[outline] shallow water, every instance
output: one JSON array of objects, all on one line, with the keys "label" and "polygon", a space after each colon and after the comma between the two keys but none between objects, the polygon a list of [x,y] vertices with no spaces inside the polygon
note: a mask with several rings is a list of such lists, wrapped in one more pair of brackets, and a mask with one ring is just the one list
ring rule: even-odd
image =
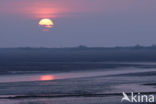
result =
[{"label": "shallow water", "polygon": [[[42,73],[38,74],[6,75],[0,76],[0,104],[120,104],[122,95],[121,97],[122,92],[155,92],[155,90],[154,86],[150,86],[142,85],[146,83],[151,83],[155,82],[156,77],[155,75],[151,76],[147,74],[150,73],[154,73],[156,72],[154,68],[143,68],[127,67],[125,68],[117,68],[106,70],[78,72],[60,73]],[[97,96],[98,94],[102,94],[102,96]],[[92,95],[93,96],[88,96],[88,95]],[[8,98],[11,97],[13,98]]]},{"label": "shallow water", "polygon": [[98,97],[85,97],[87,98],[82,97],[74,98],[76,97],[73,97],[69,98],[57,98],[49,99],[51,98],[46,99],[48,98],[34,99],[28,99],[12,100],[2,100],[0,103],[1,104],[116,104],[120,103],[115,101],[115,100],[116,99],[120,99],[120,97],[112,97],[114,98],[115,98],[115,99],[111,99],[113,98],[111,97],[104,97],[106,98]]},{"label": "shallow water", "polygon": [[126,67],[126,71],[125,68],[118,68],[110,69],[105,71],[101,70],[95,71],[76,72],[60,73],[52,73],[50,72],[46,73],[46,72],[38,74],[39,73],[35,74],[34,73],[32,74],[22,74],[8,75],[4,75],[0,76],[0,83],[11,82],[19,82],[36,81],[40,81],[53,80],[64,79],[79,78],[88,77],[105,76],[115,75],[122,74],[127,74],[132,73],[147,72],[156,71],[154,68],[149,69],[147,70],[148,69],[143,69],[131,67],[127,68]]}]

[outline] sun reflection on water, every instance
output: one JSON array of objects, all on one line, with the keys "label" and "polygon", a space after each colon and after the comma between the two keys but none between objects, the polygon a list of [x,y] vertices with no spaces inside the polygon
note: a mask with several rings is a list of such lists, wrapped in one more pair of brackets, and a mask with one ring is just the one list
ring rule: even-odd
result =
[{"label": "sun reflection on water", "polygon": [[40,81],[44,81],[53,80],[55,79],[53,75],[43,75],[41,76],[40,77]]}]

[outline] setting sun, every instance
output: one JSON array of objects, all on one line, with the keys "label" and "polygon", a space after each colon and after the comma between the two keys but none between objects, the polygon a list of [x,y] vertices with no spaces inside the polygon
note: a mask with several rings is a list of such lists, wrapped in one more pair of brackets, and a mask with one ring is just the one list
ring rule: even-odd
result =
[{"label": "setting sun", "polygon": [[52,20],[48,19],[42,19],[39,21],[39,25],[47,28],[52,28],[54,24]]}]

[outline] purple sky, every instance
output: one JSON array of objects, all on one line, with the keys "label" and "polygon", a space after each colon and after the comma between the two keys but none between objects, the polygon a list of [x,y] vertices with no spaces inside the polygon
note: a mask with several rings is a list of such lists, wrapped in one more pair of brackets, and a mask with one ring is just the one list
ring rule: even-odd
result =
[{"label": "purple sky", "polygon": [[[138,44],[143,45],[149,45],[156,44],[156,0],[0,0],[0,47],[23,47],[27,46],[34,47],[69,47],[81,45],[105,47],[109,46],[129,46]],[[37,23],[43,18],[49,18],[54,21],[55,26],[47,32],[42,32]]]}]

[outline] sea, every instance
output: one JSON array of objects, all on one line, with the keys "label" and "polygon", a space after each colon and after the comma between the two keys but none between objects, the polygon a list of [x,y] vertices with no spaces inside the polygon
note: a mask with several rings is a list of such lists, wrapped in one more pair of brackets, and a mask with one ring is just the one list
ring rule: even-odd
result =
[{"label": "sea", "polygon": [[[78,71],[77,68],[72,67],[73,69],[69,71],[52,71],[48,70],[44,71],[30,71],[32,70],[26,71],[10,71],[4,74],[0,73],[0,104],[129,104],[133,103],[128,101],[120,102],[123,97],[123,92],[130,94],[131,92],[149,95],[156,95],[156,66],[155,68],[156,63],[152,62],[110,62],[109,65],[116,64],[119,66],[118,67],[96,68],[90,70],[88,69],[86,70],[80,67]],[[104,64],[101,61],[100,64]],[[147,102],[142,104],[148,104]],[[95,64],[97,63],[92,63]],[[143,103],[138,103],[141,104]]]}]

